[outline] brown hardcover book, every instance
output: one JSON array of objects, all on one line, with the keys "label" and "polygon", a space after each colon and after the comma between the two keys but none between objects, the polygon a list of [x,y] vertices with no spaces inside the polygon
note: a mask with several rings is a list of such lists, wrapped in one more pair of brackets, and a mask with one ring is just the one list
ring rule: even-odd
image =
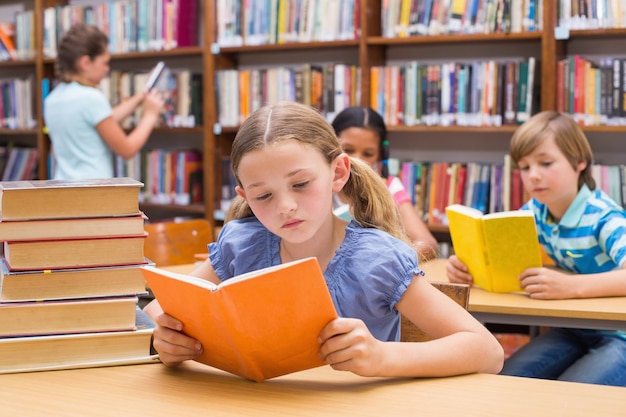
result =
[{"label": "brown hardcover book", "polygon": [[183,322],[183,331],[203,344],[204,353],[198,361],[249,379],[259,381],[325,364],[318,356],[320,346],[317,338],[325,325],[337,317],[335,309],[319,265],[316,258],[306,258],[230,278],[218,285],[202,279],[174,273],[151,267],[142,267],[147,282],[165,312]]},{"label": "brown hardcover book", "polygon": [[129,297],[101,298],[93,298],[77,300],[66,300],[11,303],[0,303],[0,337],[34,335],[62,334],[90,332],[132,330],[135,325],[135,313],[137,297]]},{"label": "brown hardcover book", "polygon": [[50,239],[117,236],[134,235],[142,234],[144,230],[144,222],[147,218],[144,214],[132,216],[85,218],[30,220],[6,221],[0,221],[0,241],[16,241]]},{"label": "brown hardcover book", "polygon": [[58,269],[111,266],[137,264],[145,264],[144,251],[144,243],[147,233],[145,232],[139,235],[72,239],[57,239],[26,241],[12,241],[4,242],[4,254],[9,271],[27,270]]},{"label": "brown hardcover book", "polygon": [[138,265],[119,266],[113,267],[51,270],[10,271],[3,258],[0,262],[0,302],[29,301],[64,299],[72,299],[92,297],[108,297],[141,294],[146,292],[144,279]]},{"label": "brown hardcover book", "polygon": [[126,216],[139,214],[138,200],[139,192],[143,184],[133,179],[124,177],[120,178],[84,180],[50,180],[10,181],[0,182],[0,217],[1,221],[14,220],[27,220],[84,217]]},{"label": "brown hardcover book", "polygon": [[0,338],[0,374],[11,373],[111,366],[158,362],[158,355],[151,355],[150,348],[151,338],[155,325],[146,314],[137,308],[135,312],[134,329],[125,331],[88,333]]}]

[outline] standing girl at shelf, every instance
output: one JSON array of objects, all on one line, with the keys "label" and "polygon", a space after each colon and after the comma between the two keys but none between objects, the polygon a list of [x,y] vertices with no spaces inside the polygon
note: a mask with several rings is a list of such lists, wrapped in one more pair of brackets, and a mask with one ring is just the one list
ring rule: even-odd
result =
[{"label": "standing girl at shelf", "polygon": [[[237,184],[237,198],[233,201],[228,218],[216,242],[210,244],[208,260],[195,270],[193,274],[216,283],[247,272],[307,257],[318,259],[340,318],[330,322],[319,334],[320,356],[335,369],[349,371],[366,376],[441,376],[481,372],[497,373],[502,367],[503,351],[496,339],[464,309],[430,284],[418,267],[417,252],[408,245],[392,198],[377,173],[360,161],[352,159],[343,152],[331,126],[317,111],[305,105],[294,103],[281,103],[258,109],[242,124],[232,145],[231,161]],[[198,357],[202,351],[200,343],[182,333],[183,323],[163,312],[156,299],[144,309],[158,323],[154,333],[154,346],[164,364],[172,366]],[[399,343],[400,312],[435,339],[424,343]],[[333,214],[333,194],[342,191],[353,208],[354,220],[349,223]]]},{"label": "standing girl at shelf", "polygon": [[[160,110],[164,103],[163,99],[157,91],[144,91],[129,98],[113,108],[98,86],[109,70],[108,40],[106,35],[94,26],[78,24],[69,29],[61,39],[57,51],[56,72],[61,81],[52,91],[44,101],[44,117],[52,145],[55,162],[54,179],[71,179],[108,178],[113,177],[113,154],[127,159],[135,155],[145,144],[159,116]],[[120,122],[131,114],[143,103],[143,115],[134,130],[127,135],[120,126]]]},{"label": "standing girl at shelf", "polygon": [[[626,215],[623,209],[602,191],[597,189],[591,170],[593,155],[587,139],[578,124],[568,115],[552,111],[545,111],[534,116],[517,129],[511,140],[510,151],[512,160],[519,167],[524,188],[531,198],[521,209],[531,210],[534,214],[540,243],[557,267],[568,272],[547,268],[529,268],[520,275],[521,286],[532,299],[552,299],[587,298],[626,295]],[[552,328],[531,341],[507,359],[502,374],[609,385],[626,386],[626,332],[578,329]],[[471,283],[472,279],[463,263],[453,255],[448,261],[447,271],[451,282]]]},{"label": "standing girl at shelf", "polygon": [[[416,211],[407,192],[399,178],[389,175],[388,171],[389,147],[386,126],[382,117],[371,108],[354,106],[346,108],[337,115],[333,121],[332,125],[345,153],[352,157],[357,158],[365,162],[380,173],[385,180],[386,185],[398,208],[406,234],[416,247],[422,258],[429,259],[436,257],[438,248],[436,240]],[[335,206],[346,209],[345,199],[339,192],[335,199]]]}]

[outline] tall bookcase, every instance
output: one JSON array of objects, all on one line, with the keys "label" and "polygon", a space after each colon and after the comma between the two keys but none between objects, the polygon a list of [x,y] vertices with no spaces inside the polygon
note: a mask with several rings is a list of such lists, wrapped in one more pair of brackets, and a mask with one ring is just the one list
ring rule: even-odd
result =
[{"label": "tall bookcase", "polygon": [[[607,40],[615,41],[613,50],[606,50],[602,53],[618,55],[622,52],[618,45],[626,39],[626,29],[610,29],[571,31],[564,37],[562,31],[555,37],[558,0],[543,0],[543,28],[541,32],[511,34],[473,34],[391,38],[381,36],[381,0],[358,0],[361,36],[354,40],[325,42],[291,43],[256,46],[218,47],[216,35],[217,19],[216,7],[219,0],[199,1],[201,36],[200,46],[163,51],[122,54],[112,56],[112,66],[119,62],[149,63],[161,59],[174,65],[181,60],[194,60],[203,73],[203,128],[157,129],[155,135],[178,137],[186,135],[198,135],[204,158],[204,205],[187,207],[176,206],[155,207],[178,214],[190,213],[204,216],[215,226],[220,224],[219,211],[222,180],[221,158],[228,155],[237,127],[223,127],[218,124],[216,78],[217,70],[236,69],[260,61],[271,64],[282,65],[291,62],[319,62],[338,61],[361,67],[360,89],[362,105],[369,105],[370,89],[370,70],[373,66],[386,65],[399,57],[413,56],[417,59],[446,59],[452,57],[465,57],[534,56],[540,67],[540,110],[556,109],[556,65],[558,60],[578,52],[582,43],[582,53],[592,45],[604,45]],[[422,160],[476,160],[502,157],[507,151],[509,139],[516,126],[486,127],[397,126],[389,128],[392,154],[419,155]],[[28,61],[0,62],[0,70],[9,77],[17,73],[32,72],[36,80],[36,97],[41,97],[41,80],[52,74],[53,61],[44,57],[41,49],[43,10],[47,7],[68,2],[56,0],[33,0],[21,2],[13,0],[0,0],[0,6],[19,2],[34,11],[36,24],[33,32],[36,40],[36,52],[34,58]],[[39,178],[46,178],[49,141],[41,129],[43,125],[41,100],[36,100],[37,128],[30,130],[0,130],[0,143],[10,140],[29,143],[39,149]],[[585,127],[596,153],[611,158],[624,158],[624,151],[616,138],[626,132],[626,127],[617,126]],[[433,230],[437,233],[447,233],[444,228]]]}]

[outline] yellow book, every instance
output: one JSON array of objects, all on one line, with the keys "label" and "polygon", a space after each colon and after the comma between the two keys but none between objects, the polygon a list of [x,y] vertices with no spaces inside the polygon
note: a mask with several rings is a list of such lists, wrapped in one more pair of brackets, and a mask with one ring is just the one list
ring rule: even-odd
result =
[{"label": "yellow book", "polygon": [[513,292],[522,291],[517,277],[528,268],[542,266],[541,253],[533,215],[531,211],[512,211],[484,214],[477,209],[457,204],[446,207],[446,212],[449,224],[450,234],[455,253],[460,260],[465,263],[474,279],[475,284],[490,292]]},{"label": "yellow book", "polygon": [[410,13],[411,9],[411,0],[401,0],[401,7],[398,28],[399,26],[398,37],[404,37],[408,36],[409,32]]}]

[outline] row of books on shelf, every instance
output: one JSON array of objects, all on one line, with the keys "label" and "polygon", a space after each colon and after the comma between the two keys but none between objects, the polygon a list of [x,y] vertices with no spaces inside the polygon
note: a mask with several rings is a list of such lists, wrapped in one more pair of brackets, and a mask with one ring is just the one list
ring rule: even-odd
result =
[{"label": "row of books on shelf", "polygon": [[[187,69],[178,69],[172,70],[166,66],[155,87],[163,96],[165,103],[157,126],[178,127],[193,127],[202,125],[202,93],[203,89],[202,74],[194,73]],[[113,70],[100,82],[100,88],[114,107],[129,97],[144,91],[151,72],[134,72]],[[140,105],[136,111],[122,122],[122,126],[127,129],[133,128],[140,121],[142,109]]]},{"label": "row of books on shelf", "polygon": [[542,25],[542,15],[543,1],[537,0],[390,0],[382,3],[381,18],[382,34],[386,37],[400,37],[468,33],[515,33],[541,31]]},{"label": "row of books on shelf", "polygon": [[27,147],[21,147],[10,145],[4,146],[0,146],[0,179],[3,181],[16,181],[33,179],[37,176],[38,152],[37,148]]},{"label": "row of books on shelf", "polygon": [[43,24],[43,45],[44,57],[55,58],[57,45],[63,34],[74,24],[81,23],[98,26],[109,38],[109,52],[114,53],[143,52],[154,50],[166,50],[180,47],[195,46],[199,45],[199,21],[200,9],[198,0],[122,0],[118,1],[105,1],[95,4],[61,4],[44,9]]},{"label": "row of books on shelf", "polygon": [[[519,209],[528,198],[523,188],[520,171],[511,165],[510,157],[506,155],[502,164],[477,163],[400,161],[396,159],[388,160],[390,173],[399,177],[411,198],[416,210],[429,225],[448,225],[445,208],[453,204],[459,204],[473,208],[483,213],[493,213]],[[619,204],[626,208],[626,165],[610,165],[594,164],[591,171],[597,186]]]},{"label": "row of books on shelf", "polygon": [[149,264],[143,253],[145,237],[144,224],[145,216],[138,209],[138,198],[141,182],[128,178],[103,180],[51,181],[16,181],[0,182],[0,240],[3,246],[0,267],[0,373],[23,372],[150,362],[157,360],[150,352],[150,341],[154,324],[137,306],[138,296],[146,292],[142,266]]},{"label": "row of books on shelf", "polygon": [[116,158],[114,164],[114,171],[117,177],[127,176],[141,180],[144,185],[139,196],[141,202],[148,202],[158,204],[170,204],[185,205],[202,203],[204,199],[203,188],[203,154],[200,150],[186,149],[153,149],[141,153],[130,159]]},{"label": "row of books on shelf", "polygon": [[[216,73],[218,119],[221,126],[237,126],[254,111],[266,103],[273,103],[280,100],[295,101],[316,107],[330,120],[345,107],[358,104],[360,100],[360,71],[358,67],[339,63],[315,65],[307,64],[291,67],[276,67],[261,69],[237,70],[223,70]],[[236,90],[240,94],[233,94]]]},{"label": "row of books on shelf", "polygon": [[347,40],[357,39],[360,34],[360,0],[269,0],[265,2],[252,2],[240,0],[216,0],[216,27],[217,43],[223,47],[304,42]]},{"label": "row of books on shelf", "polygon": [[4,61],[17,60],[18,58],[17,52],[14,40],[15,40],[15,24],[12,22],[0,22],[0,61]]},{"label": "row of books on shelf", "polygon": [[581,124],[589,126],[600,125],[626,125],[626,58],[608,57],[600,58],[596,60],[585,58],[579,55],[557,61],[557,110],[569,113]]},{"label": "row of books on shelf", "polygon": [[[140,152],[133,157],[126,159],[118,156],[112,161],[115,177],[126,177],[135,178],[143,183],[139,195],[139,201],[160,204],[172,204],[181,205],[198,204],[204,202],[203,183],[203,152],[193,149],[153,149]],[[48,157],[48,178],[54,178],[55,160],[50,153]],[[34,175],[24,179],[34,179]]]},{"label": "row of books on shelf", "polygon": [[36,124],[34,107],[35,85],[35,81],[33,76],[27,76],[25,77],[0,79],[0,128],[15,129],[32,129]]},{"label": "row of books on shelf", "polygon": [[538,106],[539,79],[536,75],[538,71],[535,58],[531,57],[526,61],[493,61],[455,62],[431,64],[412,61],[404,65],[376,67],[371,67],[371,107],[381,114],[389,126],[405,125],[476,126],[495,126],[521,124],[528,119]]},{"label": "row of books on shelf", "polygon": [[576,30],[593,29],[622,28],[626,27],[626,4],[623,0],[609,1],[604,2],[571,0],[559,0],[557,3],[557,23],[559,27]]},{"label": "row of books on shelf", "polygon": [[0,22],[0,61],[23,60],[33,59],[35,56],[35,43],[36,37],[33,35],[35,26],[34,21],[34,10],[21,10],[14,13],[14,20]]}]

